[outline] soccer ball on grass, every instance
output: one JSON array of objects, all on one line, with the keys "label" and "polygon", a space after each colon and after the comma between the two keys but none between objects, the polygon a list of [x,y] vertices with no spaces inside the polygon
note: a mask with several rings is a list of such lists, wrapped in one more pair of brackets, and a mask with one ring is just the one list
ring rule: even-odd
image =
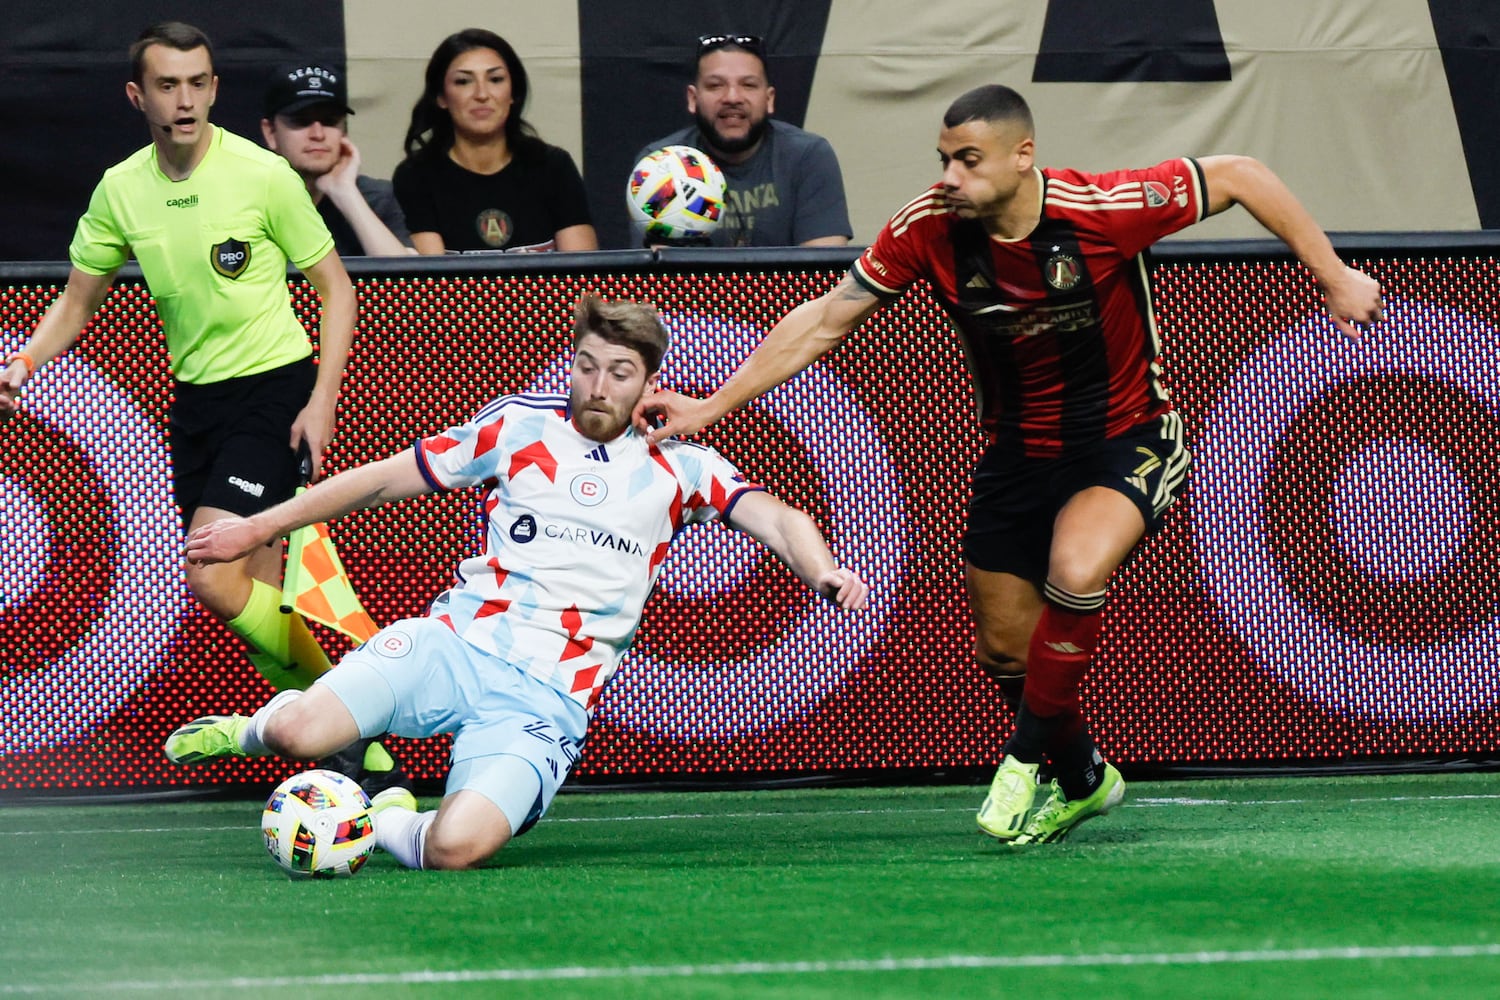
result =
[{"label": "soccer ball on grass", "polygon": [[316,769],[299,773],[281,783],[268,798],[262,814],[262,828],[268,852],[290,878],[329,878],[353,876],[364,864],[376,845],[369,798],[355,781],[334,771]]},{"label": "soccer ball on grass", "polygon": [[726,182],[718,166],[702,151],[689,146],[673,145],[649,153],[634,166],[627,187],[627,202],[631,217],[646,224],[646,238],[682,240],[705,236],[717,228],[722,218],[726,200]]}]

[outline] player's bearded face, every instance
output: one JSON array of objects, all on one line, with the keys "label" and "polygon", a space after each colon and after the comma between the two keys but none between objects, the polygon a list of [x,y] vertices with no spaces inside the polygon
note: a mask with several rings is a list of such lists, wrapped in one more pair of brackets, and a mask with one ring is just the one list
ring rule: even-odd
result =
[{"label": "player's bearded face", "polygon": [[633,348],[609,342],[594,334],[586,334],[578,343],[570,376],[570,406],[575,427],[586,437],[601,442],[613,440],[627,429],[634,406],[648,390],[654,390],[657,377],[655,373],[648,374],[640,354]]}]

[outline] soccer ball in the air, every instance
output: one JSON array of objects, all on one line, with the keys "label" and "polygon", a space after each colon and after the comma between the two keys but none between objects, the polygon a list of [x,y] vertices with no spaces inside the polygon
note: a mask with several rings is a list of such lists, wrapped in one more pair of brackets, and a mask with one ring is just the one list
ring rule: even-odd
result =
[{"label": "soccer ball in the air", "polygon": [[718,227],[725,208],[726,186],[723,174],[715,163],[702,151],[688,146],[674,145],[647,154],[633,167],[627,187],[627,202],[633,219],[646,223],[647,238],[680,239],[706,235]]},{"label": "soccer ball in the air", "polygon": [[271,794],[262,813],[262,828],[268,852],[290,878],[329,878],[352,876],[363,866],[376,845],[370,799],[354,780],[330,770],[316,769],[299,773],[281,783]]}]

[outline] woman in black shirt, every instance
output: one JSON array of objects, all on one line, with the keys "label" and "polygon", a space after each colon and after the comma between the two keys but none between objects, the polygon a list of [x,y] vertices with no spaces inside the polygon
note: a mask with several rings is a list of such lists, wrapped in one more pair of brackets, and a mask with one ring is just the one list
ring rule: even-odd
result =
[{"label": "woman in black shirt", "polygon": [[568,152],[545,143],[522,116],[529,89],[525,70],[511,45],[492,31],[470,28],[447,37],[434,52],[426,69],[424,93],[415,106],[405,141],[406,157],[393,174],[393,185],[417,249],[427,255],[451,251],[574,251],[598,249],[581,176]]}]

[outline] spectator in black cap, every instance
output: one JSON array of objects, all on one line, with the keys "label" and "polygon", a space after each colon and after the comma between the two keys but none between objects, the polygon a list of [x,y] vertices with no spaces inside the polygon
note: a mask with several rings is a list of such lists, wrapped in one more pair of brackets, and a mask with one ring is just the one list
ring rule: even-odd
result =
[{"label": "spectator in black cap", "polygon": [[273,74],[265,94],[265,116],[260,124],[267,147],[283,156],[303,179],[313,201],[335,239],[339,256],[381,256],[414,253],[401,209],[394,196],[390,182],[360,175],[360,152],[347,136],[348,97],[343,75],[331,67],[308,63],[284,66]]}]

